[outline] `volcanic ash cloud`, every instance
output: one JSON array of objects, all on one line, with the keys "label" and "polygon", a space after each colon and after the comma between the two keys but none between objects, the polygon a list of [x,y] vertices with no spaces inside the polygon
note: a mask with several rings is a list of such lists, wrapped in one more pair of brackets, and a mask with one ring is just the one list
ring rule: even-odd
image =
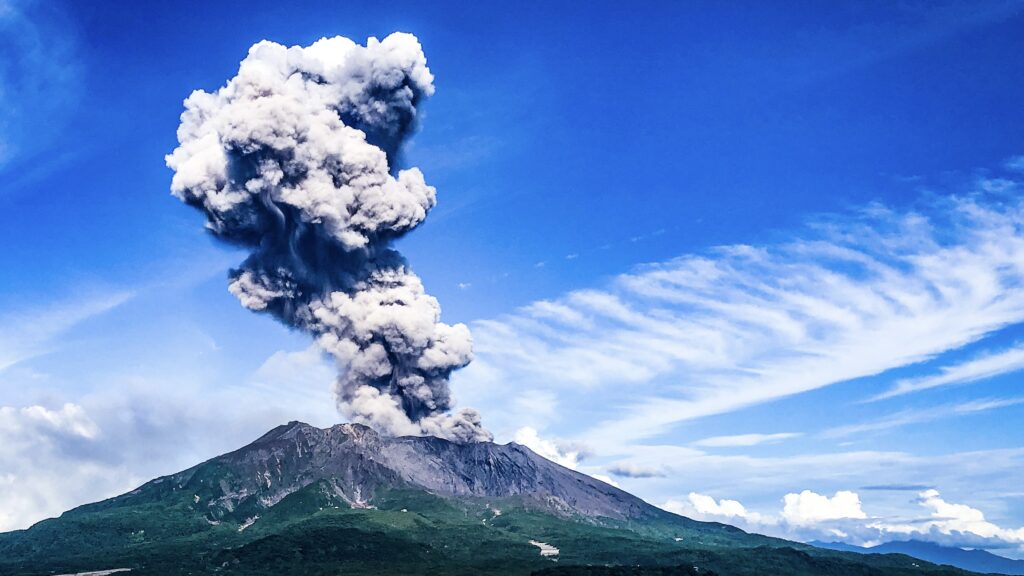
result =
[{"label": "volcanic ash cloud", "polygon": [[338,362],[340,373],[335,388],[339,408],[350,418],[394,435],[432,435],[463,442],[491,440],[474,409],[454,412],[448,377],[472,360],[472,340],[467,326],[440,323],[440,306],[390,243],[420,224],[435,204],[435,192],[417,168],[395,170],[400,147],[417,126],[417,105],[433,92],[433,79],[416,37],[396,32],[381,41],[371,37],[364,47],[342,37],[323,39],[307,47],[286,47],[266,40],[252,46],[234,78],[213,94],[198,90],[186,99],[178,134],[179,146],[166,159],[173,171],[172,194],[206,214],[208,229],[221,240],[250,249],[252,254],[230,274],[229,290],[249,309],[269,313],[287,325],[310,333]]}]

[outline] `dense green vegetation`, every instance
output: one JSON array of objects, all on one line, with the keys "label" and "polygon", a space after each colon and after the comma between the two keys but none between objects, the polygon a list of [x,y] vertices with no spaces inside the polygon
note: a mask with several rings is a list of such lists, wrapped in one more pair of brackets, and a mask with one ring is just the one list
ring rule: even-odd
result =
[{"label": "dense green vegetation", "polygon": [[[286,576],[407,574],[440,575],[646,576],[680,574],[752,575],[757,574],[866,575],[965,574],[957,570],[936,567],[899,555],[868,557],[828,551],[748,534],[727,526],[697,522],[671,515],[641,524],[603,523],[553,516],[512,499],[445,499],[420,491],[391,491],[378,495],[372,509],[351,508],[322,483],[310,485],[256,515],[254,510],[235,510],[215,520],[198,503],[197,493],[157,482],[131,494],[70,511],[58,519],[44,521],[26,531],[0,534],[0,574],[32,576],[101,569],[133,568],[133,575],[237,574]],[[549,543],[561,549],[557,559],[542,557],[530,540]]]}]

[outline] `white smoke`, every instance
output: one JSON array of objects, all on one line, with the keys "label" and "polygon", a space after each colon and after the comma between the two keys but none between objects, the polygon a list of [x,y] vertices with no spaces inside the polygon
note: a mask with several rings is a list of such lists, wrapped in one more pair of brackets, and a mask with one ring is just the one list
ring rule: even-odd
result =
[{"label": "white smoke", "polygon": [[392,434],[429,434],[460,441],[490,440],[477,412],[468,408],[453,414],[448,382],[450,374],[473,359],[470,332],[463,324],[451,326],[440,322],[440,307],[390,243],[421,223],[435,203],[435,192],[418,169],[395,170],[403,142],[416,129],[418,103],[433,92],[432,77],[416,37],[396,32],[381,41],[371,37],[365,47],[341,37],[321,40],[307,47],[285,47],[267,40],[253,45],[235,77],[215,93],[196,91],[186,101],[178,133],[179,146],[166,160],[175,173],[171,193],[206,214],[208,228],[218,238],[253,249],[249,258],[231,274],[229,289],[250,310],[268,312],[288,325],[309,332],[343,369],[335,388],[340,409],[351,418]]}]

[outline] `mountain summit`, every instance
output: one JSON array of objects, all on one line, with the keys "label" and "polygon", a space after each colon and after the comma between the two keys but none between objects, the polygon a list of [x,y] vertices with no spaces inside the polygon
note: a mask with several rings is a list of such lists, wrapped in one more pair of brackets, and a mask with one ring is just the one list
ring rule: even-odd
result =
[{"label": "mountain summit", "polygon": [[36,576],[130,569],[132,575],[224,574],[229,575],[536,575],[783,575],[840,574],[890,576],[966,574],[901,555],[862,555],[833,551],[753,534],[723,524],[699,522],[666,512],[606,483],[552,463],[518,444],[458,443],[431,437],[388,437],[355,423],[322,429],[294,421],[274,429],[247,446],[172,475],[156,479],[124,495],[78,508],[22,531],[0,534],[0,575]]},{"label": "mountain summit", "polygon": [[370,508],[379,494],[396,489],[419,490],[446,497],[519,498],[530,507],[560,515],[621,520],[658,518],[667,515],[634,496],[591,477],[554,464],[519,444],[457,443],[432,437],[386,437],[361,424],[341,424],[323,430],[298,421],[275,428],[248,446],[166,479],[172,490],[194,491],[213,520],[231,516],[236,510],[270,508],[292,493],[316,483],[325,497],[337,499],[354,508]]}]

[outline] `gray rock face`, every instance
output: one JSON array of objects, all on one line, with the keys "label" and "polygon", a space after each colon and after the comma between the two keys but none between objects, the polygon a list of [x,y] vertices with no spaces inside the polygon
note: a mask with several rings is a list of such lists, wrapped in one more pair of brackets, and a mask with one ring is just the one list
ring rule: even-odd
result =
[{"label": "gray rock face", "polygon": [[623,520],[651,518],[665,514],[632,495],[593,478],[558,465],[517,444],[472,443],[460,444],[433,437],[385,437],[360,424],[341,424],[324,430],[297,421],[274,429],[246,447],[214,459],[169,478],[177,487],[193,489],[202,483],[206,490],[195,490],[212,507],[230,511],[240,507],[271,507],[288,495],[315,482],[326,482],[338,497],[354,507],[371,507],[375,494],[384,489],[398,488],[421,489],[442,497],[520,497],[528,504],[560,515]]}]

